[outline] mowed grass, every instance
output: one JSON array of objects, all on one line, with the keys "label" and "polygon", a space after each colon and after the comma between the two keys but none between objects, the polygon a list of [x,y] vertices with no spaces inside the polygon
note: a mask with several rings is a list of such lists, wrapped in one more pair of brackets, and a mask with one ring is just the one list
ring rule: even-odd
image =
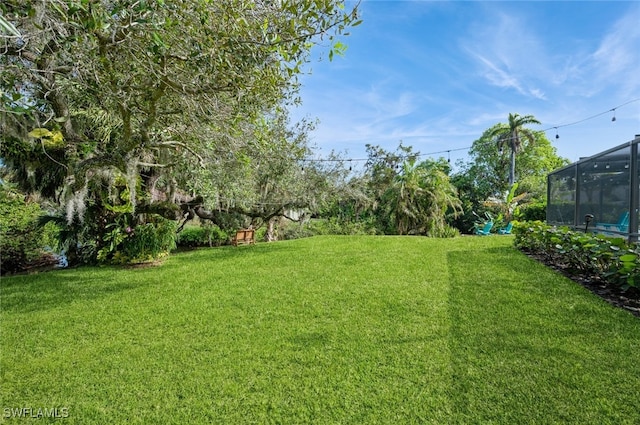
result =
[{"label": "mowed grass", "polygon": [[159,267],[142,269],[84,268],[2,279],[0,323],[0,388],[3,421],[47,423],[51,418],[10,419],[9,409],[67,409],[62,423],[76,424],[202,424],[297,423],[384,424],[391,423],[476,424],[635,424],[640,423],[640,320],[603,302],[579,286],[514,250],[511,237],[465,237],[443,240],[414,237],[321,237],[235,248],[226,247],[176,254]]}]

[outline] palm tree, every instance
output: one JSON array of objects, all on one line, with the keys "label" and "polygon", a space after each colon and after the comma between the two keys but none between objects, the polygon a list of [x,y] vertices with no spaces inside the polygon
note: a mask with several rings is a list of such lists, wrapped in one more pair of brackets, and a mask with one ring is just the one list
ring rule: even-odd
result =
[{"label": "palm tree", "polygon": [[446,213],[449,209],[454,216],[461,213],[461,203],[457,196],[457,192],[439,163],[434,161],[428,161],[417,163],[414,158],[403,162],[401,171],[395,177],[391,185],[386,192],[383,201],[387,207],[388,214],[398,234],[417,233],[436,237],[447,233]]},{"label": "palm tree", "polygon": [[496,127],[489,136],[496,139],[499,150],[502,151],[505,145],[510,149],[510,160],[509,187],[512,187],[515,182],[515,171],[516,155],[522,148],[522,138],[526,139],[531,143],[535,143],[535,133],[531,130],[523,127],[528,124],[542,124],[532,115],[521,116],[518,114],[511,114],[510,112],[508,125],[501,125]]},{"label": "palm tree", "polygon": [[421,185],[421,170],[416,166],[415,159],[403,162],[401,172],[396,175],[391,185],[386,192],[383,198],[388,204],[390,209],[390,216],[396,227],[396,232],[401,235],[415,229],[416,225],[420,218],[420,210],[419,200],[422,196],[424,191]]}]

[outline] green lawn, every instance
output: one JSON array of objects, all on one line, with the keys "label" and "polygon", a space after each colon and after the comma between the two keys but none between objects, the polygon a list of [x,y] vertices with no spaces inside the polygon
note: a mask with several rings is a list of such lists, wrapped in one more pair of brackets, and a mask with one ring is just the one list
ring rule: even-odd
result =
[{"label": "green lawn", "polygon": [[[275,423],[398,424],[422,423],[445,424],[613,424],[640,424],[640,320],[601,301],[584,289],[512,249],[512,237],[463,237],[452,239],[365,236],[359,237],[320,237],[252,246],[215,248],[172,255],[162,266],[143,269],[85,268],[1,279],[0,405],[5,423],[25,423],[24,419],[10,418],[13,408],[36,417],[39,409],[59,408],[60,423],[221,424]],[[25,420],[46,424],[50,418]]]}]

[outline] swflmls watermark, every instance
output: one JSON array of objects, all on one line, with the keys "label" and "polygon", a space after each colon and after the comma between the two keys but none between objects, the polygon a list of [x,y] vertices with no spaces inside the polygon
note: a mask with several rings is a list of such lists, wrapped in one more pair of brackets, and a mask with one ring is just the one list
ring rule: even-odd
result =
[{"label": "swflmls watermark", "polygon": [[69,417],[69,408],[65,407],[42,408],[22,407],[17,407],[15,408],[3,408],[3,416],[5,419],[16,418],[30,418],[34,419],[51,418],[57,418],[61,419]]}]

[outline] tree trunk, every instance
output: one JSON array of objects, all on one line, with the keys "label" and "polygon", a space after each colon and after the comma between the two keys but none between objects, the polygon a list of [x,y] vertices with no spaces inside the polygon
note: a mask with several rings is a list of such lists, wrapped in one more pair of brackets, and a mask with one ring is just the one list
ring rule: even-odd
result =
[{"label": "tree trunk", "polygon": [[275,228],[276,219],[275,217],[268,220],[266,233],[265,234],[265,240],[268,242],[277,241],[277,236]]},{"label": "tree trunk", "polygon": [[511,188],[515,182],[515,173],[516,157],[516,153],[515,148],[516,147],[512,146],[511,153],[511,161],[509,177],[509,188]]}]

